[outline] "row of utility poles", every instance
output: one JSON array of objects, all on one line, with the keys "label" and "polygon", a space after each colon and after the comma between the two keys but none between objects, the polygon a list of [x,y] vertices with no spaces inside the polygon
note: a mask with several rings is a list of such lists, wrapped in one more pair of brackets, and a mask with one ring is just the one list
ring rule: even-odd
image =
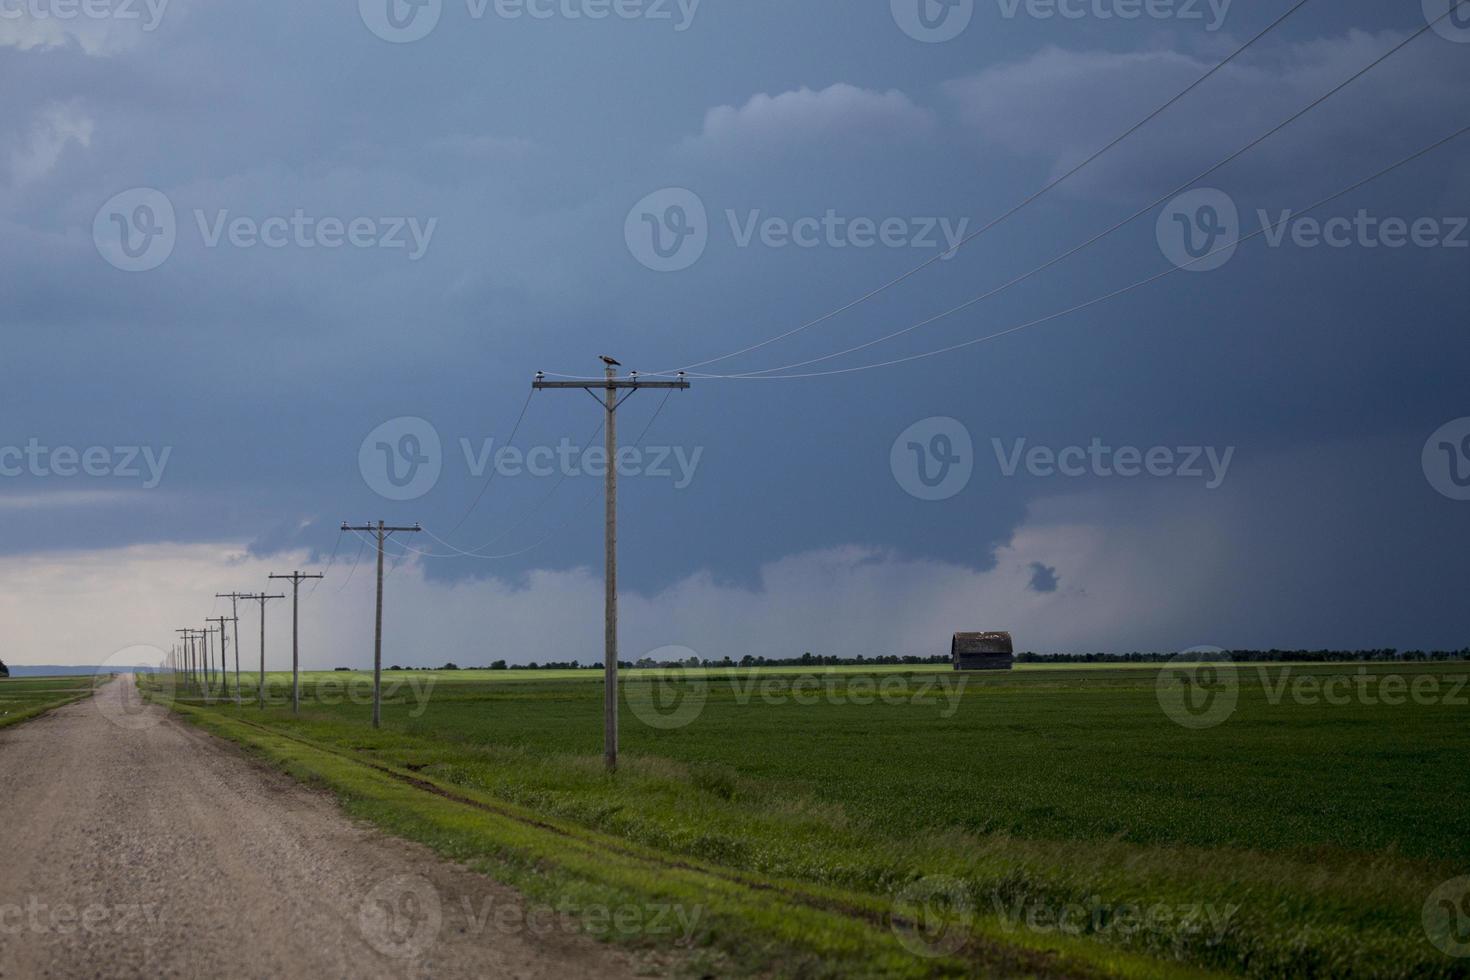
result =
[{"label": "row of utility poles", "polygon": [[[603,393],[599,403],[606,414],[605,557],[605,681],[604,719],[605,765],[610,772],[617,768],[619,742],[618,701],[617,499],[617,409],[639,389],[690,389],[685,373],[679,372],[675,381],[643,380],[636,371],[623,378],[618,376],[619,361],[602,356],[606,376],[601,379],[550,381],[539,371],[532,384],[533,390],[575,389]],[[229,593],[216,596],[231,599],[233,616],[210,619],[220,625],[203,630],[179,629],[182,640],[173,655],[181,673],[207,692],[211,690],[210,637],[217,631],[220,636],[220,689],[227,691],[225,622],[234,622],[236,666],[235,701],[240,702],[238,623],[238,600],[258,600],[261,606],[260,706],[265,708],[265,664],[264,641],[265,603],[279,595]],[[375,538],[377,557],[376,612],[375,616],[372,726],[381,728],[381,691],[385,541],[392,534],[422,532],[422,526],[391,526],[382,520],[362,525],[341,524],[342,532],[371,533]],[[298,601],[300,581],[323,578],[321,574],[270,575],[270,579],[289,579],[293,585],[293,711],[299,713]]]}]

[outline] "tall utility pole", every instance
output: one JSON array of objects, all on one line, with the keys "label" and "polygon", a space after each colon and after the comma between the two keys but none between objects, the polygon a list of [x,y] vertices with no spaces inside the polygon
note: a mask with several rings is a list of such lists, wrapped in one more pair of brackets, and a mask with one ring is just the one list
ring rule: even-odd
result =
[{"label": "tall utility pole", "polygon": [[[604,355],[605,379],[600,381],[546,381],[543,374],[538,372],[532,390],[561,389],[603,390],[605,394],[603,402],[607,417],[605,425],[607,459],[605,501],[605,657],[604,730],[606,767],[611,772],[616,770],[619,738],[618,713],[617,558],[617,459],[616,410],[625,400],[641,388],[689,390],[690,385],[681,371],[677,381],[644,381],[635,372],[626,378],[617,378],[618,362]],[[623,389],[628,393],[619,397]]]},{"label": "tall utility pole", "polygon": [[[265,618],[266,604],[269,600],[284,599],[284,595],[271,595],[263,593],[259,594],[241,594],[238,598],[258,601],[260,605],[260,666],[258,690],[259,698],[259,706],[262,711],[266,707],[265,630]],[[238,655],[238,636],[237,638],[237,657]],[[238,676],[237,678],[237,694],[238,692]]]},{"label": "tall utility pole", "polygon": [[[299,675],[299,650],[298,646],[299,628],[299,588],[301,581],[324,578],[323,574],[307,574],[296,571],[288,575],[270,574],[269,578],[273,580],[280,579],[292,581],[293,586],[292,605],[292,631],[293,679],[292,706],[293,714],[299,715],[300,694]],[[264,615],[264,601],[262,601],[262,618]],[[264,705],[264,697],[262,693],[262,708]]]},{"label": "tall utility pole", "polygon": [[[229,693],[228,674],[228,655],[229,641],[225,623],[230,621],[230,617],[219,616],[207,621],[211,622],[217,622],[220,639],[219,651],[221,659],[220,666],[221,697],[228,697]],[[238,649],[236,655],[237,664],[236,689],[236,699],[238,705],[239,699],[238,682]]]},{"label": "tall utility pole", "polygon": [[374,694],[372,724],[375,729],[381,727],[381,661],[384,567],[384,547],[386,539],[392,533],[416,533],[422,530],[419,524],[409,527],[389,527],[380,519],[375,526],[371,525],[356,527],[350,526],[344,522],[342,526],[343,531],[361,532],[368,531],[377,533],[377,589],[374,666]]},{"label": "tall utility pole", "polygon": [[237,593],[216,594],[216,598],[229,598],[232,603],[232,616],[234,637],[236,676],[236,699],[237,707],[241,702],[241,691],[239,666],[240,648],[238,627],[239,621],[237,604],[240,599],[250,597]]},{"label": "tall utility pole", "polygon": [[204,665],[204,692],[207,700],[212,701],[212,653],[210,641],[211,634],[215,631],[211,627],[207,627],[202,631],[202,661]]},{"label": "tall utility pole", "polygon": [[187,629],[176,629],[175,632],[181,634],[182,652],[182,665],[185,683],[192,684],[192,659],[189,645],[191,630]]}]

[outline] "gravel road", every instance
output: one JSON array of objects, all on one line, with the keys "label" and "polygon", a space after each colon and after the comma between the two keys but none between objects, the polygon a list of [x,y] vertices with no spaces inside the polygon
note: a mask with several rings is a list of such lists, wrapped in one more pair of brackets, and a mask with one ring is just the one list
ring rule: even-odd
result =
[{"label": "gravel road", "polygon": [[568,930],[567,921],[505,887],[441,860],[420,846],[387,837],[344,816],[331,799],[244,757],[239,751],[152,708],[143,709],[130,676],[106,685],[95,698],[0,732],[0,978],[138,977],[368,978],[377,977],[633,977],[636,966],[626,955]]}]

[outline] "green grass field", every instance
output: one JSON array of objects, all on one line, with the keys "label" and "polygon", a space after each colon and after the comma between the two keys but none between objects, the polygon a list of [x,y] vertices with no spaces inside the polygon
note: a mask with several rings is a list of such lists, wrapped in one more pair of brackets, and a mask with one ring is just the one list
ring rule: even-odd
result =
[{"label": "green grass field", "polygon": [[89,696],[93,687],[93,677],[67,677],[12,678],[0,680],[0,728],[28,720],[55,708]]},{"label": "green grass field", "polygon": [[[371,730],[367,675],[307,674],[303,713],[180,700],[180,711],[339,793],[354,812],[483,867],[534,895],[669,896],[706,906],[700,949],[724,970],[800,975],[1035,975],[1468,976],[1470,963],[1435,948],[1426,925],[1426,904],[1437,887],[1470,871],[1469,664],[1244,665],[1233,670],[1234,709],[1214,728],[1182,727],[1162,707],[1158,667],[1043,666],[985,675],[907,668],[692,672],[671,682],[637,670],[624,673],[621,772],[611,778],[600,769],[602,684],[596,672],[450,672],[389,674],[382,732]],[[277,699],[289,690],[289,675],[268,676]],[[899,940],[918,915],[930,931]]]}]

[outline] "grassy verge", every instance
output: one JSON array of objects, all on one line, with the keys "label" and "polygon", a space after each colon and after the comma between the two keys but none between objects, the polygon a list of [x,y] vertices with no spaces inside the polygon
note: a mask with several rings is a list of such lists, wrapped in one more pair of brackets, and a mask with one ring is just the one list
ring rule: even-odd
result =
[{"label": "grassy verge", "polygon": [[[680,856],[512,804],[482,791],[322,744],[207,707],[177,704],[176,711],[210,732],[239,743],[298,778],[333,791],[349,813],[494,876],[541,903],[614,908],[671,904],[698,911],[698,931],[679,959],[678,971],[693,975],[742,973],[808,977],[851,976],[915,977],[945,975],[1187,977],[1203,973],[1067,936],[1014,935],[995,917],[980,915],[971,922],[965,947],[947,955],[917,955],[900,942],[890,920],[891,902],[872,894],[734,869],[688,855]],[[603,938],[649,949],[665,945],[662,937],[624,933],[592,929]]]},{"label": "grassy verge", "polygon": [[82,700],[91,695],[93,688],[93,678],[60,677],[56,678],[39,678],[9,679],[0,681],[0,729],[27,721],[63,706]]}]

